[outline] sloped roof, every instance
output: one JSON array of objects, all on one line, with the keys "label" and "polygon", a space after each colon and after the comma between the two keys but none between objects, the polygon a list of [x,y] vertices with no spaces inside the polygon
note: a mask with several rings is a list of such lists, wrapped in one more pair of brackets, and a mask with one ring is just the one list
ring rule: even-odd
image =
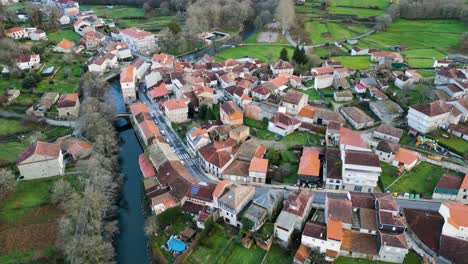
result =
[{"label": "sloped roof", "polygon": [[328,209],[328,215],[327,217],[328,221],[331,220],[339,221],[340,222],[350,224],[352,223],[352,204],[350,200],[327,197],[327,201],[326,205]]},{"label": "sloped roof", "polygon": [[73,93],[71,94],[65,94],[61,95],[58,101],[57,106],[59,108],[68,107],[72,107],[76,105],[78,100],[78,93]]},{"label": "sloped roof", "polygon": [[389,135],[394,137],[401,138],[403,134],[403,130],[389,125],[383,124],[382,124],[374,131],[384,134]]},{"label": "sloped roof", "polygon": [[300,175],[308,176],[319,177],[320,173],[320,164],[319,153],[320,153],[319,149],[310,147],[305,147],[303,150],[302,156],[301,156],[298,170],[297,174]]},{"label": "sloped roof", "polygon": [[266,173],[268,169],[268,159],[258,158],[255,157],[251,160],[249,168],[249,172]]},{"label": "sloped roof", "polygon": [[417,104],[409,107],[413,109],[426,115],[431,117],[436,116],[450,112],[452,108],[452,106],[440,100],[430,103]]},{"label": "sloped roof", "polygon": [[62,41],[60,41],[57,45],[57,46],[62,48],[65,49],[70,49],[74,47],[76,45],[73,42],[66,39],[62,39]]},{"label": "sloped roof", "polygon": [[233,186],[229,186],[227,192],[219,198],[219,201],[230,206],[230,207],[235,208],[237,209],[250,195],[251,194],[255,192],[255,187],[249,186],[241,186],[235,185]]},{"label": "sloped roof", "polygon": [[61,148],[60,144],[44,142],[42,141],[38,141],[21,152],[20,152],[17,159],[17,164],[20,164],[31,156],[36,155],[42,156],[55,159],[59,157],[61,152]]},{"label": "sloped roof", "polygon": [[394,160],[395,160],[401,163],[406,164],[408,165],[413,163],[414,161],[418,160],[418,155],[411,151],[400,147],[397,152],[394,158]]}]

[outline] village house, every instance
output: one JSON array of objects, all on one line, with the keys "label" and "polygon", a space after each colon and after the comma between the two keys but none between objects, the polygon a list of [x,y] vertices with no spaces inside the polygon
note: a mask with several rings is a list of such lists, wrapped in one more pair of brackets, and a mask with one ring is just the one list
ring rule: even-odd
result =
[{"label": "village house", "polygon": [[367,48],[360,48],[356,46],[351,49],[351,56],[362,56],[369,55],[369,49]]},{"label": "village house", "polygon": [[53,105],[57,102],[59,98],[59,94],[55,92],[45,92],[41,97],[38,103],[32,106],[26,110],[26,114],[28,115],[32,115],[38,117],[44,117],[45,113],[46,112],[51,109]]},{"label": "village house", "polygon": [[136,82],[135,67],[131,64],[124,68],[120,74],[120,83],[122,91],[123,98],[125,103],[130,103],[136,100]]},{"label": "village house", "polygon": [[455,101],[446,102],[454,106],[457,110],[461,112],[460,122],[468,122],[468,98],[464,98],[464,99],[455,100]]},{"label": "village house", "polygon": [[5,30],[5,35],[8,37],[15,39],[20,39],[27,38],[28,36],[28,34],[24,28],[20,27],[15,27]]},{"label": "village house", "polygon": [[191,186],[191,188],[186,193],[184,197],[183,197],[181,201],[183,210],[192,214],[196,215],[205,208],[212,210],[215,206],[213,199],[213,194],[215,190],[217,185],[213,183],[199,182]]},{"label": "village house", "polygon": [[405,112],[398,104],[393,101],[389,99],[385,99],[387,100],[383,100],[373,101],[369,102],[369,109],[384,123],[390,123],[401,117]]},{"label": "village house", "polygon": [[401,170],[405,170],[409,171],[410,170],[416,166],[418,161],[418,155],[411,151],[403,148],[399,147],[393,159],[392,164],[393,166],[397,167]]},{"label": "village house", "polygon": [[308,96],[305,94],[293,91],[288,91],[283,97],[281,104],[286,109],[286,113],[292,115],[297,115],[302,108],[307,105],[308,101]]},{"label": "village house", "polygon": [[288,244],[291,236],[294,230],[301,231],[309,215],[312,208],[312,195],[308,191],[304,190],[295,190],[290,192],[287,198],[284,203],[283,209],[277,218],[274,224],[274,232],[275,236],[278,240],[284,244]]},{"label": "village house", "polygon": [[209,173],[218,177],[221,177],[226,169],[234,160],[234,156],[228,151],[224,149],[217,149],[215,144],[216,143],[212,142],[202,147],[198,150],[199,154],[198,153],[200,163],[204,170]]},{"label": "village house", "polygon": [[282,92],[288,88],[289,81],[288,78],[287,78],[283,76],[279,76],[277,77],[272,79],[268,82],[270,85],[266,86],[271,89],[272,94],[278,95],[279,94],[284,93]]},{"label": "village house", "polygon": [[397,75],[394,81],[394,85],[399,88],[402,89],[407,89],[411,87],[413,85],[414,81],[413,79],[403,74]]},{"label": "village house", "polygon": [[40,64],[40,55],[38,54],[22,54],[16,58],[16,65],[19,69],[23,70],[28,69],[33,69],[37,68]]},{"label": "village house", "polygon": [[461,113],[451,105],[439,100],[431,103],[426,103],[410,106],[407,117],[408,122],[408,126],[413,129],[424,134],[432,131],[438,128],[443,126],[447,126],[450,124],[458,124],[459,120],[461,116]]},{"label": "village house", "polygon": [[266,177],[268,169],[268,159],[266,159],[254,157],[250,162],[249,171],[249,178],[250,182],[264,184],[266,180]]},{"label": "village house", "polygon": [[65,170],[65,166],[61,149],[59,144],[38,141],[18,154],[17,167],[19,171],[21,180],[29,180],[60,175],[63,175]]},{"label": "village house", "polygon": [[139,81],[143,79],[143,78],[146,74],[148,69],[149,69],[150,65],[147,61],[142,58],[138,58],[133,61],[132,64],[135,69],[135,76],[138,82]]},{"label": "village house", "polygon": [[79,116],[80,103],[79,98],[77,93],[73,93],[71,94],[65,94],[61,95],[57,103],[58,116],[61,117],[66,117],[70,116],[77,117]]},{"label": "village house", "polygon": [[182,123],[187,121],[188,119],[188,107],[189,99],[169,99],[169,100],[162,102],[161,101],[161,106],[164,111],[164,113],[171,123]]},{"label": "village house", "polygon": [[373,137],[388,141],[394,143],[398,143],[400,140],[403,134],[403,130],[398,128],[393,127],[389,125],[383,124],[381,124],[373,133]]},{"label": "village house", "polygon": [[269,98],[271,94],[270,89],[269,89],[265,86],[269,84],[267,83],[265,83],[265,84],[257,86],[258,87],[253,88],[251,92],[252,98],[253,98],[259,101],[263,101],[268,99],[268,96]]},{"label": "village house", "polygon": [[369,151],[344,150],[341,155],[342,163],[343,190],[362,192],[373,192],[375,187],[377,186],[378,179],[382,170],[380,165],[378,156]]},{"label": "village house", "polygon": [[298,178],[298,185],[306,186],[310,186],[318,183],[320,175],[321,162],[319,158],[320,150],[316,148],[310,147],[304,147],[301,158],[300,158],[298,170],[297,174]]},{"label": "village house", "polygon": [[347,90],[343,91],[339,91],[335,92],[333,96],[335,101],[338,102],[344,102],[353,100],[353,95],[351,91]]},{"label": "village house", "polygon": [[440,84],[435,87],[435,88],[444,92],[448,95],[450,99],[461,99],[465,97],[468,93],[468,83],[457,82],[453,83]]},{"label": "village house", "polygon": [[438,183],[433,192],[432,197],[434,199],[450,201],[456,201],[464,204],[468,204],[468,174],[463,177],[461,177],[449,174],[444,174],[440,179]]},{"label": "village house", "polygon": [[253,198],[255,192],[255,188],[250,186],[242,186],[238,185],[226,180],[224,180],[218,183],[213,193],[214,201],[215,205],[220,211],[220,217],[224,219],[225,222],[229,224],[240,228],[242,225],[238,218],[240,213]]},{"label": "village house", "polygon": [[122,41],[120,42],[113,42],[109,43],[106,47],[106,49],[109,53],[114,54],[117,56],[118,60],[125,60],[130,59],[133,57],[130,49],[129,48],[127,43]]},{"label": "village house", "polygon": [[452,68],[444,68],[437,71],[436,70],[436,75],[434,80],[434,84],[438,85],[443,84],[453,83],[460,82],[467,82],[468,77],[468,73],[466,73],[466,71],[460,69]]},{"label": "village house", "polygon": [[252,204],[246,211],[242,216],[253,222],[254,224],[251,230],[254,232],[259,230],[267,220],[272,218],[276,212],[281,207],[284,195],[283,190],[275,190],[271,189],[265,193],[253,200]]},{"label": "village house", "polygon": [[46,33],[46,32],[40,29],[38,29],[30,33],[29,34],[29,38],[34,41],[47,40],[48,40]]},{"label": "village house", "polygon": [[466,217],[468,214],[468,205],[466,205],[455,203],[442,203],[439,209],[439,213],[444,219],[444,224],[442,228],[442,235],[466,241],[468,241],[468,218]]},{"label": "village house", "polygon": [[59,21],[61,25],[67,25],[71,23],[71,21],[70,17],[64,14],[62,15],[58,18],[58,22]]},{"label": "village house", "polygon": [[162,68],[166,68],[173,69],[175,65],[176,59],[173,55],[170,55],[165,53],[161,53],[159,54],[155,54],[152,56],[152,60],[151,69]]},{"label": "village house", "polygon": [[335,69],[331,67],[322,67],[320,68],[313,68],[312,67],[311,72],[314,78],[314,84],[313,88],[316,89],[321,89],[325,88],[330,87],[333,85],[333,81],[334,79],[333,74]]},{"label": "village house", "polygon": [[156,36],[152,33],[143,30],[138,28],[133,27],[131,28],[122,29],[119,31],[119,35],[122,41],[128,43],[130,49],[137,52],[145,53],[149,53],[155,50],[156,46]]},{"label": "village house", "polygon": [[208,130],[207,129],[203,129],[197,126],[193,127],[187,131],[186,136],[187,145],[188,145],[190,151],[195,155],[197,154],[199,149],[204,146],[210,143],[211,141],[208,134]]},{"label": "village house", "polygon": [[342,189],[342,180],[341,170],[342,162],[340,156],[340,150],[335,148],[330,147],[326,147],[325,151],[323,167],[322,172],[323,178],[323,182],[326,189],[337,190]]},{"label": "village house", "polygon": [[293,74],[294,70],[293,66],[288,62],[287,61],[279,60],[269,66],[272,72],[274,75],[278,75],[282,73],[291,74]]},{"label": "village house", "polygon": [[341,107],[340,111],[349,123],[357,130],[372,126],[372,124],[373,126],[375,121],[362,110],[356,107]]},{"label": "village house", "polygon": [[163,141],[162,135],[157,127],[154,122],[151,116],[148,108],[145,104],[141,103],[134,103],[129,106],[131,115],[131,119],[132,123],[135,128],[136,133],[144,146],[148,146],[152,144],[157,141]]},{"label": "village house", "polygon": [[434,63],[432,67],[437,69],[438,68],[448,68],[450,66],[451,62],[452,61],[446,60],[434,60]]},{"label": "village house", "polygon": [[161,214],[161,213],[170,208],[176,207],[179,203],[175,197],[169,192],[164,193],[154,197],[150,198],[151,204],[151,210],[157,215]]},{"label": "village house", "polygon": [[371,53],[371,61],[374,62],[379,62],[379,64],[382,64],[388,59],[395,63],[400,63],[404,62],[404,59],[400,53],[396,52],[387,52],[377,51]]},{"label": "village house", "polygon": [[220,109],[220,118],[222,123],[225,124],[235,126],[239,126],[243,124],[243,113],[241,109],[233,102],[231,101],[226,101],[228,102],[224,102]]},{"label": "village house", "polygon": [[273,116],[269,121],[267,130],[285,137],[287,135],[288,135],[292,133],[300,127],[301,123],[298,119],[285,113],[278,112],[273,115]]},{"label": "village house", "polygon": [[399,148],[399,145],[395,143],[392,143],[384,141],[380,141],[377,145],[375,149],[375,152],[378,156],[380,161],[382,161],[391,164]]},{"label": "village house", "polygon": [[62,39],[53,49],[54,52],[63,53],[71,53],[73,50],[75,46],[75,45],[73,42],[66,39]]}]

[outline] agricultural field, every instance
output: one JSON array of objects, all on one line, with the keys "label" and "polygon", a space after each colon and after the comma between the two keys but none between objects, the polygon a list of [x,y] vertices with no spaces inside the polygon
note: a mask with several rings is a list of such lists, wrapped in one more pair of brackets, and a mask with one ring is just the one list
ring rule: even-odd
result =
[{"label": "agricultural field", "polygon": [[333,57],[334,60],[341,62],[341,64],[345,67],[347,67],[359,70],[370,68],[369,67],[371,63],[370,58],[369,56],[339,56],[337,57]]},{"label": "agricultural field", "polygon": [[220,52],[215,55],[215,61],[223,61],[230,58],[234,59],[238,59],[248,57],[260,59],[261,61],[269,63],[276,61],[279,57],[281,50],[285,47],[287,48],[289,57],[293,56],[293,48],[289,46],[271,45],[248,45],[244,46],[241,46],[233,48],[226,49]]},{"label": "agricultural field", "polygon": [[359,41],[359,46],[375,48],[386,50],[393,46],[399,45],[404,46],[403,54],[407,57],[410,66],[417,67],[427,67],[433,64],[433,58],[442,58],[447,54],[453,52],[455,47],[459,42],[461,34],[467,29],[462,22],[455,20],[411,20],[399,19],[391,24],[386,32],[380,32],[367,37]]},{"label": "agricultural field", "polygon": [[363,27],[353,26],[349,28],[343,25],[335,23],[330,22],[324,23],[317,21],[310,21],[305,23],[305,30],[309,35],[310,39],[313,44],[330,42],[350,38],[358,34],[363,33],[367,31],[367,29]]},{"label": "agricultural field", "polygon": [[331,0],[330,2],[332,6],[352,7],[367,8],[372,8],[385,9],[386,6],[388,6],[389,2],[388,0]]},{"label": "agricultural field", "polygon": [[[17,185],[16,190],[4,199],[0,201],[0,246],[0,263],[57,263],[52,259],[58,257],[55,247],[58,229],[58,222],[63,212],[50,202],[50,189],[54,182],[60,179],[60,177],[49,178],[20,182]],[[79,180],[77,176],[68,176],[63,178],[69,182],[76,188],[79,184]]]},{"label": "agricultural field", "polygon": [[58,43],[64,39],[70,40],[76,44],[78,44],[81,37],[81,36],[71,29],[66,29],[68,30],[62,30],[55,32],[47,33],[47,38],[48,36],[49,41],[53,42],[54,44]]},{"label": "agricultural field", "polygon": [[333,7],[329,7],[328,12],[333,14],[342,15],[348,15],[355,16],[359,18],[363,18],[372,17],[378,16],[384,13],[384,10],[374,9],[355,8],[347,7],[343,7],[331,6]]},{"label": "agricultural field", "polygon": [[154,9],[154,17],[144,18],[144,12],[142,7],[137,7],[118,5],[113,6],[110,8],[104,5],[81,5],[82,8],[95,11],[98,17],[109,18],[115,20],[117,26],[122,28],[129,27],[139,27],[152,32],[158,32],[167,26],[170,22],[172,18],[170,15],[161,14],[160,9]]}]

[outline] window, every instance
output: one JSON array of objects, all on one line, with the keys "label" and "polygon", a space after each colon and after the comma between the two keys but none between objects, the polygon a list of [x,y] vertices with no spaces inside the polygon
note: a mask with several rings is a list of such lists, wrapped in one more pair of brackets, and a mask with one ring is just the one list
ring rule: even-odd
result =
[{"label": "window", "polygon": [[468,195],[464,195],[463,198],[463,199],[467,199],[468,197]]}]

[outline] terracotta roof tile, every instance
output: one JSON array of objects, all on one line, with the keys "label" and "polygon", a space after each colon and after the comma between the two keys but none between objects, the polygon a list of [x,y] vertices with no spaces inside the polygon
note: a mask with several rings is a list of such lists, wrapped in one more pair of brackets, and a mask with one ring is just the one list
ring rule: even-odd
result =
[{"label": "terracotta roof tile", "polygon": [[299,168],[297,174],[299,175],[308,176],[319,177],[320,173],[320,162],[319,155],[320,151],[318,149],[310,147],[304,147],[302,155],[300,159]]},{"label": "terracotta roof tile", "polygon": [[213,197],[215,198],[219,198],[224,192],[227,187],[233,185],[231,184],[235,184],[231,181],[227,180],[223,180],[219,182],[218,182],[216,186],[214,191],[213,192]]},{"label": "terracotta roof tile", "polygon": [[411,151],[400,147],[396,153],[394,160],[398,161],[400,163],[406,164],[408,165],[413,163],[413,162],[418,160],[418,155]]},{"label": "terracotta roof tile", "polygon": [[18,154],[17,164],[21,163],[30,157],[34,155],[37,155],[55,159],[59,157],[61,152],[61,148],[60,144],[44,142],[42,141],[38,141]]},{"label": "terracotta roof tile", "polygon": [[268,169],[268,159],[257,158],[255,157],[251,160],[249,168],[249,172],[266,173]]},{"label": "terracotta roof tile", "polygon": [[62,41],[61,41],[56,45],[64,49],[70,49],[74,47],[76,45],[73,42],[66,39],[62,39]]},{"label": "terracotta roof tile", "polygon": [[120,82],[123,83],[134,82],[135,80],[135,69],[133,65],[129,65],[124,69],[123,70],[120,75]]},{"label": "terracotta roof tile", "polygon": [[342,241],[343,239],[343,232],[342,223],[338,221],[333,220],[329,220],[327,223],[327,239],[332,239],[338,241]]},{"label": "terracotta roof tile", "polygon": [[65,94],[61,95],[58,101],[57,106],[59,108],[67,107],[71,107],[75,106],[78,100],[78,93],[73,93],[71,94]]},{"label": "terracotta roof tile", "polygon": [[144,177],[145,178],[154,177],[156,174],[156,172],[151,162],[147,160],[147,159],[144,153],[139,155],[139,160],[138,160],[140,168]]}]

